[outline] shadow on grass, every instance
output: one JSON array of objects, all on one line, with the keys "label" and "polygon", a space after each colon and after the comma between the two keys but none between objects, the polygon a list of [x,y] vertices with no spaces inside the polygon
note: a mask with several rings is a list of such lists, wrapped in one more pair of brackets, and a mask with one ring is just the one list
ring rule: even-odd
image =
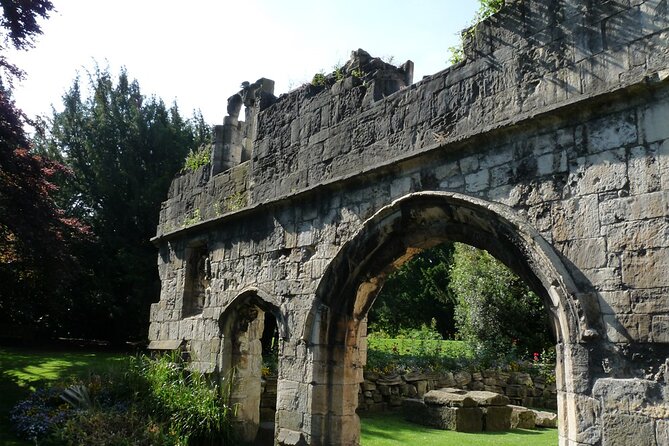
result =
[{"label": "shadow on grass", "polygon": [[32,390],[46,385],[54,381],[67,377],[83,377],[94,371],[105,371],[112,368],[123,367],[127,360],[127,354],[121,353],[45,350],[0,347],[0,437],[2,445],[13,446],[22,446],[32,444],[20,440],[14,437],[9,421],[9,412],[15,404],[29,395]]}]

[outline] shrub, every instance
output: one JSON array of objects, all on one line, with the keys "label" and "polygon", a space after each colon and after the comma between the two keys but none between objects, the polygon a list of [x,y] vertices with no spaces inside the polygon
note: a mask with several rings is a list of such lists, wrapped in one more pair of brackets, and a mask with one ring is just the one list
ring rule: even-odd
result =
[{"label": "shrub", "polygon": [[207,145],[202,145],[195,151],[191,149],[185,159],[184,169],[191,171],[194,171],[201,167],[210,163],[211,154],[210,149]]},{"label": "shrub", "polygon": [[325,86],[326,84],[326,77],[324,73],[323,72],[319,72],[314,75],[312,79],[311,84],[314,86]]},{"label": "shrub", "polygon": [[226,392],[221,392],[218,386],[209,383],[203,374],[186,369],[184,361],[175,355],[165,355],[153,361],[143,356],[136,361],[134,367],[148,384],[143,400],[144,406],[156,419],[163,420],[169,424],[170,430],[175,432],[190,444],[213,444],[218,439],[226,440],[224,444],[233,440],[232,417],[234,413],[233,408],[225,403]]},{"label": "shrub", "polygon": [[488,360],[504,359],[509,356],[517,358],[526,357],[528,353],[538,351],[553,345],[550,334],[548,317],[542,299],[530,290],[526,283],[499,261],[487,252],[468,245],[456,243],[450,273],[451,277],[450,288],[456,299],[455,318],[459,336],[473,347],[480,358]]},{"label": "shrub", "polygon": [[400,334],[395,338],[388,337],[386,333],[369,333],[367,340],[368,345],[367,356],[367,370],[383,373],[400,373],[410,371],[435,371],[456,370],[466,366],[471,360],[471,352],[465,343],[461,341],[444,341],[434,328],[423,325],[420,329],[400,330]]},{"label": "shrub", "polygon": [[380,337],[378,333],[369,333],[367,341],[367,362],[365,368],[369,371],[384,374],[389,374],[411,372],[437,372],[466,370],[473,371],[480,371],[488,369],[502,370],[507,372],[520,371],[543,377],[547,383],[555,382],[555,348],[545,349],[541,354],[537,353],[534,360],[529,360],[519,355],[518,348],[511,348],[505,355],[501,355],[496,351],[487,351],[484,347],[473,350],[463,341],[450,341],[423,339],[395,338]]},{"label": "shrub", "polygon": [[39,444],[107,445],[195,445],[236,444],[232,426],[233,408],[227,404],[228,393],[211,383],[200,373],[188,370],[185,363],[176,355],[166,355],[156,359],[140,356],[132,360],[127,370],[117,370],[103,375],[95,374],[80,382],[72,383],[58,383],[52,387],[36,391],[26,400],[21,402],[12,410],[11,421],[18,434],[24,438]]},{"label": "shrub", "polygon": [[178,436],[167,433],[165,427],[146,418],[139,410],[135,407],[128,411],[107,410],[93,410],[78,413],[75,417],[71,418],[48,439],[43,443],[47,445],[51,444],[86,445],[143,446],[161,445],[167,446],[180,444]]}]

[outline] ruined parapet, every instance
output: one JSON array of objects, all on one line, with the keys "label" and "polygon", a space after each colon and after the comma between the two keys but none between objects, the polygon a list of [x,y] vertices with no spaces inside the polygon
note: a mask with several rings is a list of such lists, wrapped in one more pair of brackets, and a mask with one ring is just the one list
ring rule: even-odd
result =
[{"label": "ruined parapet", "polygon": [[[377,57],[373,57],[367,52],[362,49],[352,51],[349,61],[335,73],[335,79],[351,86],[364,85],[366,92],[363,104],[370,104],[386,97],[412,84],[413,80],[414,64],[409,60],[397,67]],[[344,85],[345,90],[348,85]]]},{"label": "ruined parapet", "polygon": [[412,84],[414,67],[413,62],[409,60],[400,66],[396,67],[377,58],[371,57],[368,53],[361,49],[351,53],[351,58],[345,67],[352,71],[357,69],[363,73],[363,80],[368,82],[368,88],[374,100],[378,100]]},{"label": "ruined parapet", "polygon": [[[350,170],[351,165],[344,166],[331,161],[350,151],[351,144],[362,148],[377,141],[375,133],[376,118],[385,110],[387,100],[399,98],[412,89],[413,73],[413,62],[408,61],[398,67],[372,56],[361,48],[352,52],[349,61],[329,74],[318,73],[311,83],[282,96],[259,116],[251,172],[253,187],[249,198],[253,203],[269,202],[279,196],[287,196],[321,184],[328,179]],[[379,154],[376,150],[366,152],[373,157]],[[357,160],[355,164],[358,168],[362,164]],[[357,126],[366,127],[358,132]],[[386,126],[391,120],[385,119]]]},{"label": "ruined parapet", "polygon": [[[241,90],[228,98],[227,115],[224,119],[223,125],[214,126],[214,141],[211,159],[211,175],[213,176],[221,172],[228,170],[241,163],[250,159],[252,152],[257,117],[259,112],[273,103],[276,99],[274,95],[274,81],[262,77],[252,84],[243,81]],[[239,115],[243,105],[245,109],[245,121],[239,121]]]}]

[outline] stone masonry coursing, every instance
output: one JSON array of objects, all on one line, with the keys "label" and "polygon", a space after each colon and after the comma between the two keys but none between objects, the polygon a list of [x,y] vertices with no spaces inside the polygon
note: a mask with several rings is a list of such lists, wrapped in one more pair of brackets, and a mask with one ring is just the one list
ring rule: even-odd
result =
[{"label": "stone masonry coursing", "polygon": [[[515,0],[466,35],[465,61],[411,85],[412,64],[394,68],[357,50],[343,71],[343,79],[301,88],[276,99],[266,78],[247,86],[228,103],[233,112],[218,130],[212,165],[175,178],[162,208],[155,241],[162,287],[159,301],[151,307],[150,339],[154,348],[184,344],[196,368],[222,374],[234,367],[241,371],[236,400],[240,405],[240,424],[247,439],[253,439],[259,424],[260,339],[265,316],[274,317],[279,328],[279,369],[274,437],[275,444],[354,445],[359,442],[358,395],[366,353],[366,314],[387,274],[422,249],[450,239],[486,249],[513,269],[544,299],[558,341],[556,374],[561,445],[669,445],[669,397],[665,380],[669,350],[669,24],[667,0]],[[239,101],[247,107],[246,122],[238,121]]]}]

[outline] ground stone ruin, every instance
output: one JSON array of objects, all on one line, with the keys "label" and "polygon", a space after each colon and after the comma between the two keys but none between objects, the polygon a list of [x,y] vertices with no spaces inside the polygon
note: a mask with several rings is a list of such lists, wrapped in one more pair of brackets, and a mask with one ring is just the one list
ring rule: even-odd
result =
[{"label": "ground stone ruin", "polygon": [[412,372],[400,374],[383,375],[365,370],[358,397],[358,411],[379,412],[400,408],[404,399],[411,398],[423,398],[429,391],[445,388],[454,388],[462,390],[486,391],[504,395],[509,399],[510,403],[535,408],[557,409],[557,388],[554,382],[548,382],[541,376],[532,377],[529,373],[521,372],[511,372],[490,369],[471,373],[465,370],[461,370],[454,373],[447,371],[440,373],[420,373]]},{"label": "ground stone ruin", "polygon": [[358,393],[366,357],[366,315],[387,274],[422,249],[450,239],[488,250],[518,273],[544,299],[557,343],[557,380],[560,445],[669,445],[669,396],[666,383],[669,340],[669,24],[666,0],[514,0],[466,36],[465,61],[412,84],[412,64],[395,68],[358,50],[338,79],[325,79],[322,85],[309,85],[277,98],[266,78],[247,85],[229,100],[229,115],[216,131],[211,165],[175,178],[161,212],[155,241],[162,284],[160,301],[152,305],[149,334],[152,348],[184,347],[196,368],[221,375],[237,368],[234,401],[239,404],[239,423],[247,439],[254,440],[260,429],[260,369],[265,327],[278,327],[278,383],[272,441],[279,445],[355,445],[359,443]]},{"label": "ground stone ruin", "polygon": [[533,410],[521,406],[511,405],[508,397],[494,392],[484,391],[470,391],[454,388],[443,388],[427,392],[423,398],[407,398],[402,401],[402,407],[405,418],[415,423],[442,429],[462,432],[505,431],[515,428],[533,429],[537,427],[557,427],[557,415],[549,412]]}]

